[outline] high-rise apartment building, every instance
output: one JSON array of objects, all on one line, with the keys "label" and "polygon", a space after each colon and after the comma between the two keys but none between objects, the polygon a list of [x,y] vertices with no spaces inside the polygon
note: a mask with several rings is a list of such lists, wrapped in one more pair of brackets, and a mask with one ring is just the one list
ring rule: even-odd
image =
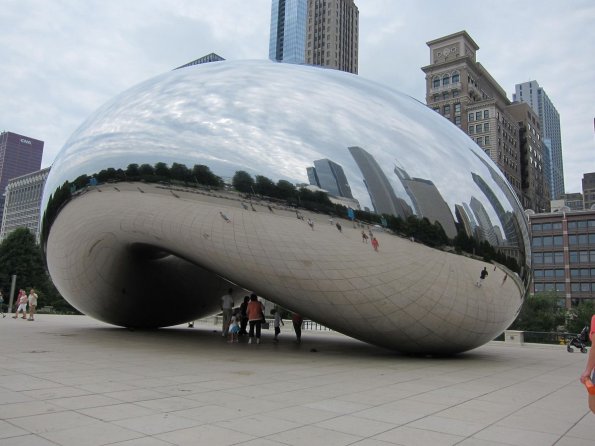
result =
[{"label": "high-rise apartment building", "polygon": [[336,69],[356,74],[358,70],[359,12],[353,0],[272,0],[271,23],[269,50],[269,58],[280,62],[315,65]]},{"label": "high-rise apartment building", "polygon": [[[475,59],[479,47],[465,30],[427,42],[430,52],[430,64],[422,68],[426,76],[426,102],[428,106],[448,119],[468,134],[498,166],[515,191],[520,202],[529,207],[543,207],[534,210],[539,212],[549,200],[549,196],[542,192],[544,185],[535,183],[539,180],[539,169],[544,170],[546,161],[540,152],[537,142],[528,141],[525,148],[527,168],[523,170],[523,155],[520,129],[524,128],[522,138],[538,137],[532,133],[538,128],[531,120],[531,116],[520,118],[519,113],[507,97],[505,92],[485,68]],[[534,168],[529,168],[532,159]],[[529,178],[522,178],[525,173]]]},{"label": "high-rise apartment building", "polygon": [[9,180],[39,170],[41,166],[44,142],[36,139],[10,132],[2,132],[0,135],[0,221],[1,223],[5,200],[5,189]]},{"label": "high-rise apartment building", "polygon": [[582,185],[584,205],[585,210],[595,209],[595,171],[590,173],[584,173],[582,180]]},{"label": "high-rise apartment building", "polygon": [[550,192],[552,199],[558,199],[565,191],[562,152],[562,146],[560,126],[560,117],[555,107],[543,89],[535,80],[515,85],[515,92],[513,95],[513,101],[528,103],[537,113],[540,119],[547,160]]},{"label": "high-rise apartment building", "polygon": [[546,171],[543,151],[542,136],[539,117],[535,111],[526,103],[515,102],[507,108],[508,112],[515,118],[519,127],[519,144],[521,159],[521,184],[522,194],[521,203],[525,209],[531,209],[537,212],[545,212],[549,210],[550,192],[548,185],[548,176]]},{"label": "high-rise apartment building", "polygon": [[44,169],[11,179],[8,183],[6,189],[3,216],[0,228],[0,243],[11,232],[18,228],[26,227],[39,239],[40,208],[43,190],[50,168]]}]

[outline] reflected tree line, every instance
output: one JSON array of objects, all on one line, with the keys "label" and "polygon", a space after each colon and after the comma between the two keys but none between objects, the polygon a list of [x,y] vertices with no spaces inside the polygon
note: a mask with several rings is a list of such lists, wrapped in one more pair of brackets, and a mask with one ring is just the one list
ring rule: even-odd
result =
[{"label": "reflected tree line", "polygon": [[506,266],[511,270],[520,273],[520,266],[515,258],[506,255],[496,249],[486,241],[480,241],[467,235],[463,228],[457,224],[457,235],[452,239],[448,238],[442,226],[438,221],[434,222],[412,215],[404,219],[398,216],[372,213],[368,211],[351,209],[343,205],[332,202],[326,192],[310,190],[306,187],[299,187],[286,180],[274,181],[262,175],[252,175],[242,170],[236,171],[229,186],[223,179],[212,172],[208,166],[197,164],[190,168],[183,164],[174,163],[170,166],[163,162],[153,164],[129,164],[126,169],[106,168],[94,174],[80,176],[71,182],[67,181],[51,195],[42,220],[41,238],[45,243],[50,229],[62,206],[71,199],[74,194],[90,185],[123,181],[137,181],[149,183],[159,183],[193,188],[222,190],[230,187],[248,198],[261,198],[297,209],[302,209],[335,217],[346,218],[365,225],[380,225],[399,235],[409,238],[432,247],[451,247],[458,253],[469,253],[483,258],[486,262],[495,261]]}]

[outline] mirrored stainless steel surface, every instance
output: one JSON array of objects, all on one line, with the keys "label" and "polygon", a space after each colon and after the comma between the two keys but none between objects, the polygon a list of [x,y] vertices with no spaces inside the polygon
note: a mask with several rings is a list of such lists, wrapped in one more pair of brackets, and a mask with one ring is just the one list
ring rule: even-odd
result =
[{"label": "mirrored stainless steel surface", "polygon": [[[172,325],[217,312],[221,295],[231,283],[352,337],[404,352],[448,354],[468,350],[493,339],[514,320],[524,297],[531,267],[526,219],[511,187],[483,150],[454,125],[414,99],[360,77],[333,70],[263,61],[226,61],[188,67],[155,77],[117,96],[85,121],[69,140],[53,164],[44,192],[42,241],[50,274],[60,292],[78,309],[94,317],[117,325],[143,327]],[[489,274],[479,287],[479,274],[485,266]],[[231,187],[235,175],[240,191]]]}]

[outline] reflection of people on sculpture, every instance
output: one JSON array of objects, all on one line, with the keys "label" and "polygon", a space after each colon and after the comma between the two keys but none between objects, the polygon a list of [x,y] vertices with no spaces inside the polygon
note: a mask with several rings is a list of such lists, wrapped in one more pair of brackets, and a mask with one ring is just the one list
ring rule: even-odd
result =
[{"label": "reflection of people on sculpture", "polygon": [[368,243],[368,237],[363,229],[361,233],[362,237],[362,242],[364,243]]},{"label": "reflection of people on sculpture", "polygon": [[264,317],[264,306],[257,298],[256,294],[252,293],[247,308],[247,312],[249,324],[249,340],[250,345],[256,333],[256,343],[260,345],[261,329],[261,323]]},{"label": "reflection of people on sculpture", "polygon": [[271,206],[269,205],[267,205],[268,208],[271,213],[275,213],[274,212]]},{"label": "reflection of people on sculpture", "polygon": [[307,221],[307,222],[309,226],[310,226],[313,231],[314,229],[314,223],[309,217]]},{"label": "reflection of people on sculpture", "polygon": [[227,293],[221,297],[221,308],[223,316],[222,327],[222,336],[226,336],[228,330],[231,317],[233,309],[234,303],[232,295],[233,293],[233,289],[229,288]]},{"label": "reflection of people on sculpture", "polygon": [[301,342],[301,335],[303,319],[301,315],[297,313],[293,313],[292,317],[292,321],[294,329],[296,336],[296,342],[299,343]]},{"label": "reflection of people on sculpture", "polygon": [[219,212],[221,217],[228,223],[229,223],[232,221],[221,211]]},{"label": "reflection of people on sculpture", "polygon": [[244,209],[244,210],[248,210],[248,206],[243,202],[241,204]]},{"label": "reflection of people on sculpture", "polygon": [[241,316],[240,325],[240,330],[239,334],[244,335],[248,334],[247,330],[246,330],[248,323],[247,308],[249,301],[249,296],[245,296],[241,305],[240,306],[240,318]]},{"label": "reflection of people on sculpture", "polygon": [[[595,378],[595,349],[592,347],[589,352],[585,369],[584,370],[580,377],[580,381],[584,384],[587,379],[590,379],[592,383]],[[588,401],[589,409],[595,414],[595,394],[588,393]],[[590,335],[590,339],[593,345],[593,339],[595,332],[595,315],[593,315],[591,320]]]},{"label": "reflection of people on sculpture", "polygon": [[341,231],[342,233],[342,227],[340,223],[338,222],[336,222],[336,226],[340,233]]},{"label": "reflection of people on sculpture", "polygon": [[379,244],[378,240],[374,237],[372,237],[371,243],[374,250],[375,251],[377,252],[378,250]]},{"label": "reflection of people on sculpture", "polygon": [[481,287],[485,279],[488,275],[488,272],[486,267],[484,267],[482,271],[480,273],[480,277],[477,283],[476,284],[477,287]]}]

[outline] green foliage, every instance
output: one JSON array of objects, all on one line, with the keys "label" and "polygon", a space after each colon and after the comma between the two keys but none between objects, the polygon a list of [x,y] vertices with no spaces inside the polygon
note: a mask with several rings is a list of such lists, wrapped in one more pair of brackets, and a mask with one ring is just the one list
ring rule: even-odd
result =
[{"label": "green foliage", "polygon": [[580,302],[577,306],[569,310],[568,320],[566,328],[569,333],[578,333],[582,330],[585,325],[590,325],[591,318],[595,313],[595,303],[591,300],[580,301]]},{"label": "green foliage", "polygon": [[284,180],[279,180],[276,185],[278,194],[278,198],[289,200],[296,197],[297,191],[296,187],[288,181]]},{"label": "green foliage", "polygon": [[232,179],[232,184],[235,189],[240,192],[245,193],[251,194],[255,192],[253,189],[255,184],[254,180],[250,174],[244,171],[240,170],[235,173]]},{"label": "green foliage", "polygon": [[553,292],[545,292],[543,293],[537,293],[532,296],[527,296],[520,312],[517,318],[509,328],[516,330],[544,332],[556,332],[558,326],[564,325],[566,312],[564,307],[559,302],[564,298]]},{"label": "green foliage", "polygon": [[[17,275],[15,291],[22,288],[28,291],[34,287],[39,297],[38,302],[38,308],[49,305],[62,312],[76,312],[58,293],[45,270],[40,247],[36,244],[34,235],[26,228],[19,228],[9,234],[0,245],[0,264],[2,268],[0,272],[0,288],[5,296],[9,297],[12,275]],[[5,303],[9,304],[9,299],[5,297]]]},{"label": "green foliage", "polygon": [[213,173],[208,166],[204,165],[194,165],[191,174],[194,181],[200,184],[216,187],[223,187],[223,180],[218,176]]},{"label": "green foliage", "polygon": [[261,175],[257,175],[255,179],[254,187],[254,191],[258,194],[265,196],[273,197],[277,197],[278,195],[277,191],[277,187],[273,181],[266,177]]}]

